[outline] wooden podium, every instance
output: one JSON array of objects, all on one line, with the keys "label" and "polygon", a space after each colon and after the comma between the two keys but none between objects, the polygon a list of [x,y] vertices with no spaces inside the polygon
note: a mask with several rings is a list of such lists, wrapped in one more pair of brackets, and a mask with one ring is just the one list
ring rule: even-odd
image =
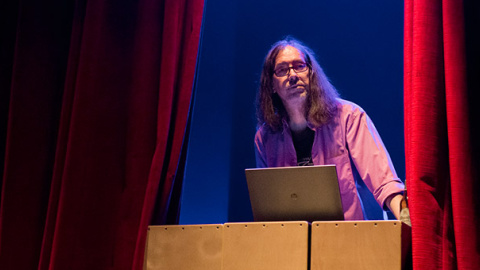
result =
[{"label": "wooden podium", "polygon": [[411,235],[410,227],[398,221],[348,221],[343,222],[314,222],[311,226],[311,270],[328,269],[363,269],[367,270],[376,269],[404,269],[409,268],[406,264],[407,254],[409,250]]},{"label": "wooden podium", "polygon": [[193,270],[200,269],[250,270],[255,269],[289,269],[310,270],[327,269],[409,269],[405,264],[411,236],[410,227],[398,221],[365,221],[315,222],[311,224],[300,222],[267,222],[233,223],[201,225],[150,226],[147,238],[144,269],[150,270],[157,269]]},{"label": "wooden podium", "polygon": [[306,222],[266,222],[262,223],[225,223],[224,227],[223,246],[223,260],[222,269],[237,270],[251,269],[274,270],[306,270],[308,267],[308,246],[309,224]]},{"label": "wooden podium", "polygon": [[196,269],[201,270],[218,270],[222,269],[222,253],[223,225],[219,224],[211,225],[159,226],[149,226],[147,236],[145,255],[144,269],[161,269],[192,270]]}]

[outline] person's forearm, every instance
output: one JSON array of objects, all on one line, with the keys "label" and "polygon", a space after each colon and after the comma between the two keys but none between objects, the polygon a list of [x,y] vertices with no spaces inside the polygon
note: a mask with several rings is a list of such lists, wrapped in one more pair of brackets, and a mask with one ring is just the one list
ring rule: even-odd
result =
[{"label": "person's forearm", "polygon": [[389,208],[396,218],[398,221],[400,218],[400,203],[402,199],[403,195],[402,194],[398,194],[394,196],[389,196],[391,197],[387,198],[386,204]]}]

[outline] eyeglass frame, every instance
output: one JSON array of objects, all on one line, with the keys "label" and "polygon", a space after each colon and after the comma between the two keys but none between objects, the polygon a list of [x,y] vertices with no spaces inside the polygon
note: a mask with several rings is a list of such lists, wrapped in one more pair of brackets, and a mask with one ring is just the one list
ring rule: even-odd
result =
[{"label": "eyeglass frame", "polygon": [[[291,66],[289,65],[286,73],[282,76],[277,75],[277,69],[274,69],[273,72],[275,76],[280,77],[284,77],[289,75],[290,74],[290,70],[292,69],[297,73],[302,73],[310,69],[310,65],[308,63],[301,61],[297,61],[290,64],[293,66]],[[294,64],[303,64],[305,65],[305,69],[299,71],[295,70]]]}]

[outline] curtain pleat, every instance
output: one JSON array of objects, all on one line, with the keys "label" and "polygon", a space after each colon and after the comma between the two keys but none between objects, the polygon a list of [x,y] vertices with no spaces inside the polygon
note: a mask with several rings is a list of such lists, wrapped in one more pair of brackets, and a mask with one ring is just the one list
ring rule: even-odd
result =
[{"label": "curtain pleat", "polygon": [[53,1],[49,6],[33,1],[17,1],[16,9],[8,12],[16,12],[17,23],[12,25],[15,30],[10,71],[10,87],[0,89],[4,93],[9,93],[6,133],[5,151],[0,154],[5,156],[1,203],[0,204],[0,269],[37,269],[42,244],[54,163],[56,158],[55,152],[65,73],[67,66],[68,50],[72,20],[71,16],[73,7],[71,2]]},{"label": "curtain pleat", "polygon": [[467,76],[465,42],[464,9],[462,1],[444,1],[443,8],[443,16],[445,59],[445,82],[447,118],[449,145],[449,160],[452,195],[452,204],[457,262],[458,269],[473,269],[480,266],[480,247],[477,241],[479,236],[479,224],[475,220],[475,199],[478,195],[474,193],[474,182],[479,180],[474,177],[472,163],[473,156],[471,150],[470,126],[468,104]]}]

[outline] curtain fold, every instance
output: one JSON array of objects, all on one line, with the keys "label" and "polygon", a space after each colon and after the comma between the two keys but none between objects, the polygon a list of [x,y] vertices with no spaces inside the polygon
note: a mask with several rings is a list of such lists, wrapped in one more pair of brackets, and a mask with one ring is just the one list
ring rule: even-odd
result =
[{"label": "curtain fold", "polygon": [[467,62],[464,9],[463,2],[451,0],[435,1],[431,0],[415,1],[405,1],[405,46],[404,51],[405,77],[404,81],[405,93],[405,128],[406,150],[407,186],[409,191],[410,209],[412,225],[412,248],[414,269],[475,269],[480,265],[479,214],[475,209],[478,204],[478,169],[473,164],[476,155],[472,147],[471,129],[473,128],[471,119],[476,116],[469,113],[469,93],[467,83]]},{"label": "curtain fold", "polygon": [[142,269],[147,226],[151,223],[154,205],[159,204],[159,214],[166,216],[180,159],[191,99],[203,10],[203,0],[81,1],[54,1],[47,4],[26,0],[11,5],[11,11],[19,10],[12,52],[11,79],[2,74],[2,96],[9,96],[8,115],[2,115],[7,121],[5,129],[5,156],[0,215],[0,269]]}]

